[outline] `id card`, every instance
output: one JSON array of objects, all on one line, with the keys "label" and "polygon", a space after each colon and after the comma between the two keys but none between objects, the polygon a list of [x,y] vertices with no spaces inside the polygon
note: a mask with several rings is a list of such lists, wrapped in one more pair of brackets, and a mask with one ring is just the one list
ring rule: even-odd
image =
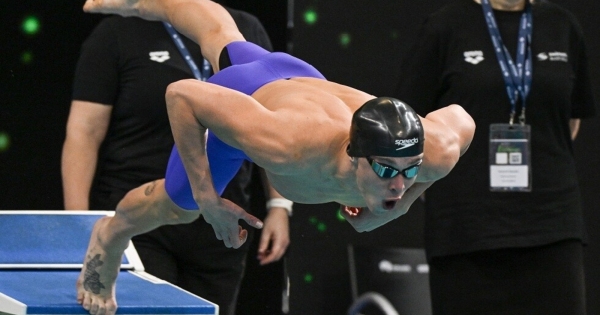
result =
[{"label": "id card", "polygon": [[490,174],[490,190],[500,192],[530,192],[532,188],[531,178],[530,137],[530,125],[510,124],[491,124],[490,129],[489,158]]}]

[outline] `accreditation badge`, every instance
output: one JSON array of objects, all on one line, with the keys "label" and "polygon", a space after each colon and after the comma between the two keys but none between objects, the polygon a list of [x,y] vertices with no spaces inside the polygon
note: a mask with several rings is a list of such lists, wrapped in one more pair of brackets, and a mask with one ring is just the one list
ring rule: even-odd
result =
[{"label": "accreditation badge", "polygon": [[531,129],[530,125],[522,124],[491,124],[490,129],[489,158],[490,174],[490,190],[496,192],[530,192],[532,188],[531,177],[531,151],[530,147],[531,139]]}]

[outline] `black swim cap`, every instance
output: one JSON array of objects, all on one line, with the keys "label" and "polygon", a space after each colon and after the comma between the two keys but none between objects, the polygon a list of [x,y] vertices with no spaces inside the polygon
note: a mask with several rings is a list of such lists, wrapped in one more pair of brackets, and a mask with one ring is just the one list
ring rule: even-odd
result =
[{"label": "black swim cap", "polygon": [[420,119],[414,110],[406,104],[396,99],[388,97],[379,97],[365,103],[353,114],[350,132],[350,142],[347,151],[348,155],[354,157],[382,156],[387,157],[407,157],[419,155],[423,152],[424,138],[424,132]]}]

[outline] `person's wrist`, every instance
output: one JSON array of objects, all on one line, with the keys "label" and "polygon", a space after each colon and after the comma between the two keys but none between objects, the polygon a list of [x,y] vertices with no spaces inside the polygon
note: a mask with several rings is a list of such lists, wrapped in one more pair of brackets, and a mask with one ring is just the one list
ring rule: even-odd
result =
[{"label": "person's wrist", "polygon": [[281,208],[286,210],[287,214],[291,217],[293,212],[293,202],[290,200],[283,198],[273,198],[269,200],[268,200],[266,204],[266,207],[268,211],[272,208]]}]

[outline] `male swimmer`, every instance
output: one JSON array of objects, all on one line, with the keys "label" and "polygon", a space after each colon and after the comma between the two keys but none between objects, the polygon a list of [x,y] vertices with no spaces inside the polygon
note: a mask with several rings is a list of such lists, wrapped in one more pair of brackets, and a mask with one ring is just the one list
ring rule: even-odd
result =
[{"label": "male swimmer", "polygon": [[114,292],[120,258],[131,237],[162,225],[188,222],[201,216],[214,227],[216,236],[228,247],[239,248],[245,241],[247,232],[237,225],[240,218],[256,228],[262,228],[262,222],[219,195],[243,159],[250,159],[264,169],[273,187],[286,198],[303,203],[337,202],[348,206],[344,217],[359,232],[372,230],[406,213],[411,205],[432,183],[448,174],[468,147],[473,136],[475,126],[470,116],[458,105],[450,105],[421,118],[407,105],[396,99],[374,96],[347,86],[328,81],[313,67],[295,57],[282,53],[269,53],[245,41],[231,17],[219,4],[206,0],[87,0],[83,10],[94,13],[113,13],[169,22],[179,31],[199,44],[216,73],[208,82],[185,80],[171,84],[166,93],[168,111],[176,146],[171,157],[165,179],[146,184],[129,192],[117,207],[114,217],[102,219],[95,225],[77,287],[79,302],[92,314],[114,314],[117,307]]}]

